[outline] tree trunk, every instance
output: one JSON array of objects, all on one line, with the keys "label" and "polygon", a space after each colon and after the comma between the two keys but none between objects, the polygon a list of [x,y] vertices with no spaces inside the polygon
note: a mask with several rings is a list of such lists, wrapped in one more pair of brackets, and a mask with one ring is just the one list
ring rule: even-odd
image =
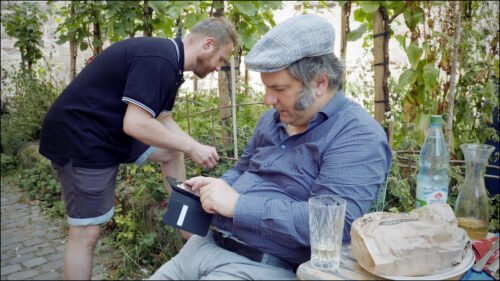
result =
[{"label": "tree trunk", "polygon": [[[229,71],[226,71],[230,68],[228,64],[223,64],[220,71],[218,73],[219,99],[219,106],[224,108],[220,110],[220,119],[221,129],[222,145],[225,147],[232,145],[231,132],[231,127],[228,121],[229,118],[231,118],[231,99],[229,95],[229,76],[228,78]],[[220,17],[224,15],[224,1],[215,1],[220,3],[218,4],[223,6],[215,10],[214,17]]]},{"label": "tree trunk", "polygon": [[249,84],[248,86],[249,80],[249,73],[248,69],[245,68],[245,72],[244,77],[245,86],[244,90],[245,96],[248,96],[248,92]]},{"label": "tree trunk", "polygon": [[153,9],[148,5],[148,1],[146,0],[144,0],[143,15],[144,27],[143,32],[145,37],[151,37],[152,35],[153,29],[151,24],[149,23],[152,18],[152,13]]},{"label": "tree trunk", "polygon": [[99,15],[100,11],[93,5],[95,4],[91,2],[93,14],[93,37],[94,41],[98,41],[101,42],[99,46],[94,46],[93,51],[93,55],[94,57],[101,53],[102,51],[102,47],[101,32],[100,28]]},{"label": "tree trunk", "polygon": [[384,37],[381,36],[375,37],[375,35],[383,32],[383,21],[381,12],[378,10],[373,13],[373,32],[374,36],[373,43],[374,69],[375,75],[374,82],[375,98],[375,102],[374,117],[381,125],[385,120],[385,107],[383,103],[384,99],[383,81],[384,75],[384,65],[379,63],[384,63],[384,51],[383,47],[384,43]]},{"label": "tree trunk", "polygon": [[[77,45],[78,44],[74,43],[76,35],[73,34],[70,39],[70,81],[72,81],[76,76],[76,67],[77,49]],[[75,3],[71,1],[70,7],[70,11],[71,19],[75,19]]]},{"label": "tree trunk", "polygon": [[456,8],[456,22],[454,38],[453,55],[452,59],[450,83],[450,93],[448,96],[448,112],[446,128],[445,130],[446,136],[447,145],[450,152],[452,151],[450,145],[451,145],[452,129],[454,113],[454,105],[456,82],[455,84],[456,76],[457,64],[457,60],[459,48],[460,36],[461,14],[460,10],[461,2],[455,2]]},{"label": "tree trunk", "polygon": [[[383,70],[383,76],[382,85],[384,101],[383,103],[384,107],[384,120],[388,119],[390,112],[390,108],[389,99],[390,99],[388,87],[388,79],[390,74],[389,67],[389,56],[388,45],[390,37],[390,30],[388,14],[385,6],[380,5],[379,10],[381,14],[384,23],[383,50],[384,59]],[[392,132],[391,130],[392,126],[384,126],[384,129],[388,138],[388,142],[392,147]]]},{"label": "tree trunk", "polygon": [[[342,7],[341,20],[341,49],[340,51],[341,59],[345,66],[346,59],[346,55],[347,39],[348,35],[350,32],[350,28],[349,19],[351,11],[351,2],[347,1]],[[346,76],[346,71],[344,68],[344,79]],[[343,89],[342,89],[345,93],[345,83],[344,82]]]}]

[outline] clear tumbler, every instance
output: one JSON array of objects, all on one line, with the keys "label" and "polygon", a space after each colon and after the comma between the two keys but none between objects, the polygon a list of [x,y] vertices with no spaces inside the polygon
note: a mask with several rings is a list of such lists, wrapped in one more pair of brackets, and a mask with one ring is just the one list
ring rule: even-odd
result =
[{"label": "clear tumbler", "polygon": [[309,208],[309,222],[310,232],[311,254],[311,265],[316,268],[329,271],[334,270],[339,266],[340,262],[344,222],[346,206],[346,201],[340,197],[324,195],[320,196],[311,197],[308,202]]}]

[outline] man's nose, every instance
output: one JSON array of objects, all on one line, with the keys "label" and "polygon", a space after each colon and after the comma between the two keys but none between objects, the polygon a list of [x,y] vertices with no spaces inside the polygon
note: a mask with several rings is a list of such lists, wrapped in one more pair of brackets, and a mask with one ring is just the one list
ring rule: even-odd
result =
[{"label": "man's nose", "polygon": [[265,95],[264,96],[264,103],[266,106],[273,105],[277,103],[277,98],[270,93],[270,91],[266,91]]},{"label": "man's nose", "polygon": [[217,65],[215,68],[215,72],[216,70],[217,72],[221,70],[221,65]]}]

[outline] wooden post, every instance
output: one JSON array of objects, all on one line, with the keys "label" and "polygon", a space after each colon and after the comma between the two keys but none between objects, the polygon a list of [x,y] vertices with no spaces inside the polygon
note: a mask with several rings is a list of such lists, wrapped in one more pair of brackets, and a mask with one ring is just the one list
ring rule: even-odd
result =
[{"label": "wooden post", "polygon": [[[345,66],[346,59],[346,56],[347,38],[350,31],[349,19],[351,11],[351,2],[347,1],[342,7],[341,18],[341,45],[340,54],[342,62]],[[344,82],[343,89],[342,89],[345,93],[345,83]],[[345,69],[344,70],[344,79],[346,75]]]},{"label": "wooden post", "polygon": [[[377,66],[374,66],[375,77],[374,79],[375,101],[374,116],[375,120],[381,124],[385,121],[385,104],[381,101],[384,101],[383,81],[384,75],[384,64],[376,65],[384,62],[384,36],[374,37],[373,42],[373,48],[374,64]],[[378,9],[377,11],[373,13],[373,34],[375,35],[384,32],[383,18],[381,13]]]},{"label": "wooden post", "polygon": [[194,93],[193,100],[197,101],[195,100],[197,100],[198,90],[198,78],[195,76],[193,76],[193,95]]},{"label": "wooden post", "polygon": [[[221,67],[221,71],[218,72],[219,99],[219,106],[224,109],[220,109],[220,117],[222,144],[224,148],[232,144],[231,138],[231,132],[230,127],[227,121],[231,116],[230,100],[229,91],[229,80],[228,73],[229,65],[225,63]],[[217,8],[214,14],[215,17],[220,17],[224,15],[224,1],[214,1],[219,3],[220,8]]]},{"label": "wooden post", "polygon": [[234,153],[234,159],[238,159],[237,135],[236,112],[236,102],[235,71],[235,67],[234,56],[231,56],[231,87],[232,107],[232,115],[233,133]]},{"label": "wooden post", "polygon": [[456,22],[454,38],[454,42],[452,62],[451,68],[450,87],[450,93],[448,96],[448,111],[447,122],[445,131],[446,135],[446,140],[449,151],[451,152],[451,144],[452,130],[454,111],[454,104],[456,83],[455,82],[456,78],[457,60],[459,48],[460,37],[460,33],[461,17],[460,8],[461,2],[455,2],[456,8]]},{"label": "wooden post", "polygon": [[231,100],[229,94],[229,89],[228,85],[229,81],[228,76],[228,71],[225,70],[230,67],[226,64],[223,64],[222,69],[224,70],[219,71],[218,75],[219,97],[219,102],[220,112],[221,135],[222,139],[222,145],[225,147],[232,145],[231,137],[231,133],[230,126],[228,120],[231,116]]},{"label": "wooden post", "polygon": [[[386,7],[380,4],[379,11],[381,13],[384,27],[384,35],[381,37],[384,39],[383,44],[383,57],[384,55],[383,63],[383,74],[382,85],[383,93],[384,117],[384,121],[388,118],[390,113],[390,109],[388,83],[388,78],[390,74],[389,67],[389,54],[388,47],[390,35],[390,21],[388,17],[388,13]],[[393,123],[390,124],[383,127],[387,137],[389,145],[392,146],[393,130]]]},{"label": "wooden post", "polygon": [[[74,41],[76,36],[73,34],[70,39],[70,81],[72,81],[76,76],[76,67],[77,49],[77,45]],[[75,2],[71,1],[73,2],[70,2],[70,11],[71,19],[75,19]]]},{"label": "wooden post", "polygon": [[198,90],[198,79],[195,75],[193,78],[193,91],[197,92]]},{"label": "wooden post", "polygon": [[245,96],[248,96],[248,87],[249,77],[249,73],[248,69],[245,68],[244,80],[245,84],[244,90]]}]

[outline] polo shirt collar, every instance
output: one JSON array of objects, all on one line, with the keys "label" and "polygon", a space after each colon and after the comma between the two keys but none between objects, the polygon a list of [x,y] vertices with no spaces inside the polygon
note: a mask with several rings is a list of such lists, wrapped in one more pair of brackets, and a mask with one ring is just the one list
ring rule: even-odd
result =
[{"label": "polo shirt collar", "polygon": [[179,60],[179,70],[180,68],[181,72],[184,72],[184,48],[182,40],[180,38],[176,38],[174,39],[177,44],[177,45],[179,48],[179,53],[180,57]]}]

